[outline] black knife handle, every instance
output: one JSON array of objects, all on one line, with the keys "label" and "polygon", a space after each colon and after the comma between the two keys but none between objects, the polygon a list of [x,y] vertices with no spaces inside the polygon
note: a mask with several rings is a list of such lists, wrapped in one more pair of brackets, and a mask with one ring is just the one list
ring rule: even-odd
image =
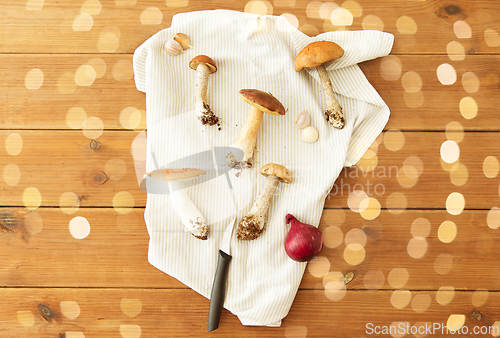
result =
[{"label": "black knife handle", "polygon": [[216,273],[214,279],[211,295],[210,302],[209,312],[208,327],[208,331],[212,331],[218,328],[220,318],[224,302],[228,270],[230,261],[233,257],[220,250],[219,251],[218,261]]}]

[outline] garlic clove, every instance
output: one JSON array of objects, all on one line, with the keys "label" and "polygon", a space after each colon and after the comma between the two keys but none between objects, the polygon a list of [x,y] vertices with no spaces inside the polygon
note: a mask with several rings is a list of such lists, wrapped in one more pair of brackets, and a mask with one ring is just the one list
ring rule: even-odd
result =
[{"label": "garlic clove", "polygon": [[296,121],[295,123],[295,127],[301,129],[308,127],[310,125],[311,119],[309,115],[306,111],[302,111],[298,116]]},{"label": "garlic clove", "polygon": [[308,143],[312,143],[318,140],[319,136],[319,132],[314,127],[310,126],[304,128],[301,133],[301,140],[304,142]]},{"label": "garlic clove", "polygon": [[188,36],[182,33],[176,33],[173,38],[173,40],[177,41],[182,47],[183,49],[187,49],[191,47],[189,38],[188,37]]},{"label": "garlic clove", "polygon": [[175,56],[180,54],[183,53],[183,49],[182,46],[176,41],[171,39],[165,42],[164,48],[168,54]]}]

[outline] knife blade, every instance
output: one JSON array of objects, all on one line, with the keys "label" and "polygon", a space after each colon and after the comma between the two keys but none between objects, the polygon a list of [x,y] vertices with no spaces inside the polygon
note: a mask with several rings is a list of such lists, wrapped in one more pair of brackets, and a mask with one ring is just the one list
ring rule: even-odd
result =
[{"label": "knife blade", "polygon": [[224,302],[229,264],[232,258],[230,254],[230,242],[236,218],[234,218],[229,224],[226,229],[223,236],[222,243],[219,250],[218,260],[216,272],[213,283],[210,300],[208,324],[208,332],[212,331],[218,328],[220,318]]}]

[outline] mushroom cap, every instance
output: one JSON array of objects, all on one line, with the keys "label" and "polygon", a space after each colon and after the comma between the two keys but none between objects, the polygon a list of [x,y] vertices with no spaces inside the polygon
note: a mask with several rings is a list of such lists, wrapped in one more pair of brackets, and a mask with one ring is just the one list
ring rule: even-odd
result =
[{"label": "mushroom cap", "polygon": [[148,176],[154,179],[166,181],[178,181],[187,180],[199,177],[205,175],[205,171],[199,169],[189,168],[184,168],[180,169],[159,169],[145,174],[145,176]]},{"label": "mushroom cap", "polygon": [[255,107],[259,110],[266,113],[274,115],[285,115],[286,111],[284,107],[279,100],[269,93],[254,89],[240,89],[239,93],[242,99],[246,102]]},{"label": "mushroom cap", "polygon": [[282,165],[277,164],[273,163],[269,163],[260,168],[260,172],[262,175],[266,177],[270,175],[278,177],[282,182],[287,183],[291,183],[292,179],[292,176],[290,172],[287,168]]},{"label": "mushroom cap", "polygon": [[198,55],[193,58],[189,63],[189,65],[192,69],[196,70],[199,64],[204,64],[209,68],[210,72],[210,74],[214,73],[218,70],[217,69],[215,62],[209,57],[205,55]]},{"label": "mushroom cap", "polygon": [[313,42],[305,46],[297,55],[295,59],[295,71],[299,71],[305,68],[314,68],[327,62],[335,60],[343,56],[344,50],[337,44],[333,42],[329,41],[320,41],[316,42]]}]

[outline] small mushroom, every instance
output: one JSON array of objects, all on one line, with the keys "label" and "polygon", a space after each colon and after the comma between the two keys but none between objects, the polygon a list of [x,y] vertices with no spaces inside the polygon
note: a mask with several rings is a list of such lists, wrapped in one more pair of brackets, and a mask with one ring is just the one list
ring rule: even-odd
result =
[{"label": "small mushroom", "polygon": [[197,72],[196,91],[196,107],[198,119],[201,121],[202,125],[214,125],[219,123],[219,119],[212,111],[207,102],[207,98],[208,76],[217,71],[216,63],[209,57],[205,55],[198,55],[189,62],[189,66]]},{"label": "small mushroom", "polygon": [[174,211],[188,231],[195,237],[202,240],[206,240],[208,237],[208,230],[209,230],[204,217],[186,193],[186,187],[185,182],[199,177],[205,174],[205,171],[197,169],[187,168],[181,169],[160,169],[144,174],[153,179],[163,181],[168,181],[170,190],[170,199]]},{"label": "small mushroom", "polygon": [[266,180],[249,212],[240,221],[237,233],[237,238],[240,240],[255,240],[263,231],[267,220],[267,216],[271,200],[276,190],[278,183],[282,182],[287,184],[291,182],[292,178],[291,174],[287,168],[278,164],[270,163],[263,166],[260,170],[261,174],[266,177]]},{"label": "small mushroom", "polygon": [[239,92],[241,98],[252,106],[251,110],[245,122],[237,137],[231,146],[242,150],[244,154],[243,158],[240,163],[250,165],[249,161],[253,154],[255,147],[258,133],[264,114],[264,112],[273,115],[285,115],[286,113],[285,109],[278,99],[269,93],[254,89],[241,89]]},{"label": "small mushroom", "polygon": [[305,68],[309,69],[316,68],[319,75],[327,107],[325,114],[327,120],[334,127],[340,129],[344,128],[345,124],[345,118],[342,109],[333,92],[331,81],[324,65],[326,63],[337,59],[343,56],[344,50],[336,43],[328,41],[318,41],[306,45],[298,54],[295,59],[295,71],[299,71]]}]

